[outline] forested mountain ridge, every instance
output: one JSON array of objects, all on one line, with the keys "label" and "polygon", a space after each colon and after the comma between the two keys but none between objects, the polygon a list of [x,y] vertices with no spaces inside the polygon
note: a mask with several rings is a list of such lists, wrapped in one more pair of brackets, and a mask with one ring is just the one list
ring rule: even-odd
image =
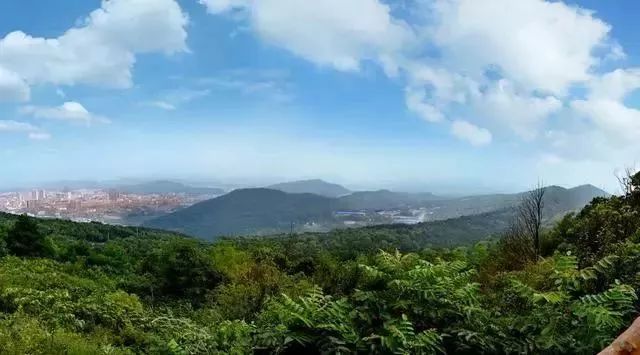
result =
[{"label": "forested mountain ridge", "polygon": [[[431,240],[419,236],[411,226],[380,226],[338,231],[323,235],[286,235],[264,238],[234,238],[207,243],[173,233],[143,228],[110,226],[0,214],[0,350],[10,354],[158,353],[162,354],[245,353],[397,353],[574,354],[595,353],[610,343],[638,314],[640,259],[640,173],[625,196],[596,198],[577,214],[569,214],[543,232],[539,254],[532,253],[530,235],[495,234],[493,240],[454,248],[425,248]],[[469,227],[484,217],[487,229],[496,224],[488,214],[460,218]],[[428,233],[437,233],[436,225],[445,221],[419,225]],[[459,234],[473,233],[472,228],[461,228]]]},{"label": "forested mountain ridge", "polygon": [[[465,216],[489,213],[490,219],[501,215],[500,211],[512,208],[522,199],[523,193],[485,195],[448,199],[443,199],[429,193],[401,193],[384,190],[369,192],[357,192],[337,198],[332,198],[311,194],[301,194],[287,193],[271,189],[237,189],[230,193],[157,218],[145,223],[146,226],[182,232],[206,239],[212,239],[226,235],[276,234],[291,231],[292,224],[296,231],[327,231],[345,226],[342,218],[335,213],[345,210],[368,211],[364,218],[368,224],[385,224],[390,222],[376,212],[381,209],[389,210],[398,209],[423,208],[418,213],[424,214],[431,221],[450,219]],[[595,187],[585,186],[570,189],[554,186],[547,187],[545,215],[546,219],[556,218],[568,212],[580,209],[595,197],[608,195]],[[502,221],[494,225],[501,227],[504,223],[504,218],[497,218]],[[499,232],[501,229],[493,228],[491,232]],[[475,236],[468,240],[478,240]],[[416,230],[422,229],[417,225]]]},{"label": "forested mountain ridge", "polygon": [[379,190],[375,191],[361,191],[340,197],[340,204],[344,209],[365,210],[390,209],[393,208],[402,208],[414,206],[423,206],[428,201],[439,200],[443,199],[430,193],[415,193],[395,192],[387,190]]},{"label": "forested mountain ridge", "polygon": [[327,197],[339,197],[351,193],[351,191],[341,185],[327,182],[319,179],[313,179],[309,180],[304,180],[280,183],[269,186],[265,188],[278,190],[289,193],[310,193]]},{"label": "forested mountain ridge", "polygon": [[320,222],[333,220],[332,213],[336,208],[337,200],[312,194],[289,194],[278,190],[259,188],[239,189],[217,198],[201,202],[189,207],[155,219],[144,225],[152,227],[178,231],[206,238],[223,235],[271,234],[289,230],[292,222],[302,224],[312,221]]}]

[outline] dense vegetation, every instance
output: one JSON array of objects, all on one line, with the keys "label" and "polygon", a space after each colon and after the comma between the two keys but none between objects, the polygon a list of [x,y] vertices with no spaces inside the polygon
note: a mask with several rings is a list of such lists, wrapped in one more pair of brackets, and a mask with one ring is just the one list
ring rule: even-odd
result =
[{"label": "dense vegetation", "polygon": [[330,222],[333,218],[332,211],[337,210],[337,200],[330,198],[307,193],[303,194],[291,194],[276,190],[260,188],[235,190],[223,196],[198,203],[194,205],[167,215],[148,221],[146,225],[156,228],[175,230],[204,238],[223,235],[271,234],[290,230],[291,223],[304,224],[309,221],[324,222]]},{"label": "dense vegetation", "polygon": [[470,353],[595,353],[609,342],[637,316],[640,281],[640,174],[630,182],[633,187],[626,196],[595,199],[579,213],[569,215],[543,233],[540,257],[530,253],[529,238],[503,238],[455,248],[423,248],[432,243],[402,226],[382,226],[316,235],[228,239],[209,244],[176,234],[154,230],[34,219],[24,216],[0,215],[0,354],[96,354],[157,353],[161,354],[244,353]]},{"label": "dense vegetation", "polygon": [[[227,194],[148,221],[144,224],[150,227],[176,231],[210,240],[214,240],[223,235],[265,235],[290,232],[293,223],[294,231],[326,231],[345,226],[342,219],[336,216],[334,212],[344,210],[369,211],[365,217],[347,217],[351,219],[364,221],[368,224],[385,224],[392,220],[375,213],[381,209],[388,210],[397,209],[408,214],[410,208],[424,207],[428,209],[428,219],[437,221],[465,216],[486,214],[486,220],[473,220],[474,225],[488,225],[481,237],[501,231],[503,226],[509,219],[503,210],[512,208],[522,199],[523,193],[482,195],[459,198],[442,199],[429,193],[402,193],[383,190],[357,192],[337,198],[332,198],[309,193],[287,193],[277,190],[257,188],[235,190]],[[580,209],[595,197],[607,195],[603,191],[589,184],[570,189],[554,186],[547,187],[545,195],[545,217],[550,220],[571,211]],[[278,185],[291,191],[308,187],[312,191],[324,192],[312,181],[304,181],[297,183]],[[412,230],[405,230],[413,235],[422,233],[435,224],[416,225]],[[457,236],[454,240],[479,240],[474,236]],[[437,234],[436,243],[441,245],[450,244],[437,242],[450,239]],[[458,228],[461,221],[454,221],[446,229]],[[321,183],[320,187],[326,187],[325,183]],[[435,225],[437,230],[441,225]]]}]

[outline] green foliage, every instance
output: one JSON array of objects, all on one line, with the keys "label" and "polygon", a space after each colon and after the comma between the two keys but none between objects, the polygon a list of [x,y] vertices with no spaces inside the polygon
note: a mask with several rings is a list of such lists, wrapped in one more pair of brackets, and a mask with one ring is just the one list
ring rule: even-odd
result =
[{"label": "green foliage", "polygon": [[629,204],[627,199],[620,197],[613,197],[608,199],[600,198],[596,199],[578,214],[567,217],[554,232],[564,241],[564,248],[574,251],[582,265],[588,265],[600,258],[612,252],[618,244],[623,243],[629,238],[635,235],[640,227],[640,210],[636,207]]},{"label": "green foliage", "polygon": [[195,323],[191,320],[186,318],[178,318],[167,316],[163,316],[153,319],[150,323],[150,328],[164,339],[170,339],[164,343],[158,344],[153,348],[154,352],[170,354],[241,354],[250,353],[252,348],[252,338],[253,326],[242,321],[224,321],[213,325],[203,326]]},{"label": "green foliage", "polygon": [[276,233],[288,231],[291,223],[298,223],[303,224],[310,220],[319,221],[329,221],[333,219],[332,213],[337,207],[337,200],[312,194],[288,194],[281,191],[261,188],[253,189],[239,189],[214,199],[201,202],[194,205],[167,215],[162,216],[145,223],[149,226],[183,231],[192,235],[212,239],[221,235],[243,235]]},{"label": "green foliage", "polygon": [[199,302],[203,300],[207,292],[215,288],[222,280],[221,274],[215,269],[212,259],[206,254],[198,243],[194,241],[185,240],[168,243],[164,248],[152,253],[143,263],[143,271],[152,275],[155,280],[158,296],[183,297]]},{"label": "green foliage", "polygon": [[613,258],[606,258],[592,268],[578,270],[575,257],[559,256],[543,261],[544,265],[536,271],[540,280],[532,286],[525,281],[537,280],[526,274],[534,270],[502,275],[506,282],[491,295],[483,294],[479,284],[473,282],[476,273],[462,260],[428,262],[414,254],[387,253],[381,252],[371,264],[362,265],[365,277],[358,290],[348,297],[336,298],[323,293],[317,288],[297,300],[285,296],[271,303],[259,319],[258,328],[263,330],[258,336],[258,346],[278,352],[309,352],[317,350],[323,353],[350,353],[363,352],[386,353],[430,353],[453,352],[486,353],[586,353],[596,351],[612,339],[634,312],[634,304],[637,299],[633,288],[615,282],[602,292],[593,294],[587,293],[594,279],[608,272]]},{"label": "green foliage", "polygon": [[46,238],[40,231],[36,222],[31,218],[25,215],[19,216],[12,229],[9,230],[5,242],[9,253],[20,256],[46,256],[53,255],[51,241]]},{"label": "green foliage", "polygon": [[417,226],[385,226],[335,231],[330,233],[231,239],[209,244],[165,231],[27,218],[0,214],[0,354],[245,354],[249,353],[372,354],[513,354],[596,353],[637,316],[640,281],[639,207],[632,192],[629,196],[596,199],[580,213],[568,215],[543,234],[541,258],[524,258],[517,243],[485,241],[462,248],[432,248],[477,239],[506,226],[507,210],[499,217],[489,214]]}]

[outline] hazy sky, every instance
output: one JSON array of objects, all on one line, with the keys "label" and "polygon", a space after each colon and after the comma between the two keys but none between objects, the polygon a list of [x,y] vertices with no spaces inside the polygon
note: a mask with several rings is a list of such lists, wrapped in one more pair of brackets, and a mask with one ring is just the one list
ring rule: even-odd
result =
[{"label": "hazy sky", "polygon": [[533,185],[539,179],[552,184],[574,185],[588,182],[614,191],[614,170],[636,164],[640,151],[640,94],[640,36],[636,28],[640,2],[633,0],[564,2],[535,0],[152,0],[4,0],[0,2],[0,187],[56,179],[110,179],[119,177],[212,179],[254,182],[317,177],[357,187],[437,188],[461,185],[508,191]]}]

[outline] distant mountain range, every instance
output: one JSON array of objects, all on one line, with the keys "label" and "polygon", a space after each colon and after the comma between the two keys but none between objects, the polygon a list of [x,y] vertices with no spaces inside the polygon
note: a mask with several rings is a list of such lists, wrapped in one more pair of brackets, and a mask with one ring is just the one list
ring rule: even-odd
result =
[{"label": "distant mountain range", "polygon": [[346,209],[361,210],[374,210],[398,208],[406,208],[423,206],[427,203],[436,200],[440,200],[444,199],[436,196],[431,193],[415,193],[395,192],[387,190],[380,190],[376,191],[360,191],[341,197],[340,200],[342,208]]},{"label": "distant mountain range", "polygon": [[[176,231],[212,240],[221,235],[231,235],[270,234],[288,232],[293,222],[296,231],[327,230],[351,225],[339,213],[349,216],[353,225],[360,225],[389,223],[389,219],[374,211],[398,209],[397,213],[421,214],[427,222],[500,211],[499,216],[507,216],[522,197],[522,193],[485,195],[446,199],[435,196],[429,193],[402,193],[383,190],[379,191],[357,192],[336,198],[307,193],[288,193],[274,189],[259,188],[255,189],[240,189],[210,200],[205,201],[147,222],[145,226]],[[569,189],[553,186],[547,188],[545,198],[545,218],[552,219],[567,212],[580,209],[595,197],[609,194],[591,185],[584,185]],[[500,221],[499,226],[507,222]]]},{"label": "distant mountain range", "polygon": [[288,193],[310,193],[327,197],[338,197],[350,194],[352,192],[339,184],[330,183],[319,179],[314,179],[310,180],[303,180],[276,184],[266,187],[270,189],[282,191]]},{"label": "distant mountain range", "polygon": [[[437,215],[437,219],[452,218],[495,211],[504,208],[510,208],[518,204],[526,192],[511,194],[490,194],[431,201],[425,204],[425,206],[435,210]],[[609,196],[608,193],[592,185],[582,185],[568,189],[557,186],[550,186],[546,187],[545,196],[545,205],[544,212],[546,218],[552,218],[560,214],[580,209],[595,197],[604,196]]]},{"label": "distant mountain range", "polygon": [[197,187],[190,186],[177,182],[162,180],[154,181],[130,185],[117,186],[117,189],[124,193],[144,195],[153,194],[176,194],[199,195],[221,195],[225,193],[225,191],[219,188]]}]

